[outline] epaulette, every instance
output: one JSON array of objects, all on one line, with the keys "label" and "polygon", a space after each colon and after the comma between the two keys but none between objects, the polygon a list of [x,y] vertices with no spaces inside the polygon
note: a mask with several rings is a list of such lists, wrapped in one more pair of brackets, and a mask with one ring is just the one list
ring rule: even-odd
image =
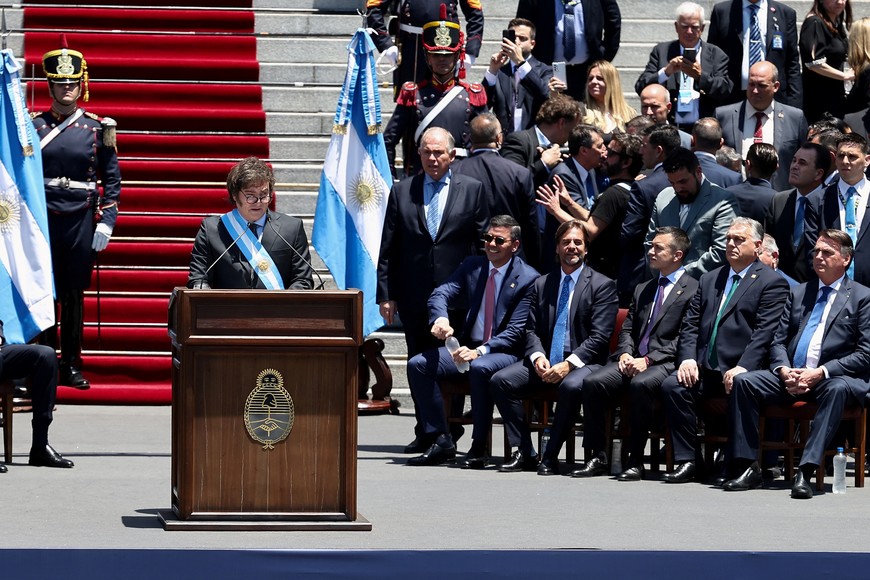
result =
[{"label": "epaulette", "polygon": [[416,83],[412,82],[407,82],[403,84],[397,99],[396,104],[402,106],[416,106],[416,98],[418,87]]},{"label": "epaulette", "polygon": [[469,103],[474,106],[487,106],[487,97],[483,87],[480,83],[468,83],[462,82],[461,84],[466,90],[469,96]]},{"label": "epaulette", "polygon": [[43,114],[43,112],[38,112],[32,111],[29,113],[31,120],[35,119]]},{"label": "epaulette", "polygon": [[83,115],[87,117],[98,122],[102,122],[103,119],[97,115],[93,113],[86,111]]}]

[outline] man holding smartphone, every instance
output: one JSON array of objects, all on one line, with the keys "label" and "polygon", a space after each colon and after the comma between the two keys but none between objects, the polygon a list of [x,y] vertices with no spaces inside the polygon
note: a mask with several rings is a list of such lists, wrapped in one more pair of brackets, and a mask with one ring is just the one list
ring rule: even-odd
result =
[{"label": "man holding smartphone", "polygon": [[670,93],[675,124],[684,131],[691,132],[694,123],[700,118],[712,116],[716,107],[727,103],[733,84],[728,75],[728,56],[717,47],[701,40],[705,25],[703,7],[693,2],[684,2],[677,7],[675,26],[678,40],[660,43],[652,49],[648,64],[634,86],[638,95],[647,86],[655,83],[664,85]]}]

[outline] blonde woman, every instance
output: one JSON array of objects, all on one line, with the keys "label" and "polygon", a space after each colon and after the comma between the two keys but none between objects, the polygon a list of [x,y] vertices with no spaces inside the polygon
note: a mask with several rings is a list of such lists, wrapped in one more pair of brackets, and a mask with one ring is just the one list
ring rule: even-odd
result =
[{"label": "blonde woman", "polygon": [[609,61],[599,60],[591,64],[587,75],[586,98],[586,113],[583,122],[595,126],[604,132],[609,133],[616,129],[624,131],[626,122],[636,116],[637,112],[627,104],[623,95],[619,73]]},{"label": "blonde woman", "polygon": [[854,73],[855,78],[853,87],[846,99],[845,113],[857,112],[870,106],[870,18],[862,18],[854,23],[849,34],[848,61]]}]

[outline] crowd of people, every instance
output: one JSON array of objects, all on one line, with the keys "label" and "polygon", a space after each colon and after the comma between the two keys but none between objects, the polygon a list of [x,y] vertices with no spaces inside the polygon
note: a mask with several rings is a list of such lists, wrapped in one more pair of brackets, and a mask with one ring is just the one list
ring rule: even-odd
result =
[{"label": "crowd of people", "polygon": [[[867,336],[870,260],[864,236],[870,154],[866,138],[870,49],[866,18],[853,23],[849,0],[816,0],[798,32],[796,11],[776,0],[726,0],[713,6],[708,33],[704,7],[688,1],[675,8],[676,40],[657,44],[634,87],[640,98],[640,112],[627,105],[613,60],[619,48],[621,17],[616,0],[583,1],[521,0],[480,84],[466,82],[464,45],[454,1],[435,21],[420,24],[421,60],[430,66],[419,81],[405,77],[384,139],[392,152],[401,139],[408,155],[389,198],[378,265],[378,299],[385,322],[401,319],[408,350],[408,377],[416,413],[415,439],[406,447],[410,465],[432,465],[454,460],[477,470],[490,464],[486,446],[495,406],[502,417],[513,454],[497,470],[560,473],[559,454],[582,408],[587,461],[570,475],[583,478],[610,472],[605,433],[609,410],[625,395],[630,426],[629,459],[618,479],[629,482],[644,477],[644,448],[660,400],[677,466],[663,481],[680,484],[708,475],[728,491],[757,488],[777,459],[759,461],[759,407],[806,398],[818,406],[792,488],[792,498],[812,498],[811,480],[838,436],[839,420],[846,405],[862,405],[870,386],[870,347]],[[724,398],[728,407],[722,469],[702,475],[697,442],[699,407],[709,398]],[[467,454],[458,461],[456,443],[464,429],[448,420],[438,381],[457,379],[466,365],[471,389],[472,442]],[[547,445],[534,449],[523,400],[546,386],[558,386],[559,395]],[[614,351],[609,348],[620,308],[627,311]],[[448,351],[443,341],[455,336],[462,346]],[[461,401],[447,401],[451,413],[461,413]]]}]

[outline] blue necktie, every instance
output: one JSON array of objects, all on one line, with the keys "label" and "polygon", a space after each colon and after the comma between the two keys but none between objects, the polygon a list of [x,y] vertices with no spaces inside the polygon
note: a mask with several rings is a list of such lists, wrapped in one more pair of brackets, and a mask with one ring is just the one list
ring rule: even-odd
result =
[{"label": "blue necktie", "polygon": [[763,46],[760,29],[758,16],[759,8],[758,4],[749,4],[750,14],[750,28],[749,51],[749,67],[763,60],[762,50]]},{"label": "blue necktie", "polygon": [[569,298],[571,287],[573,281],[571,276],[565,276],[561,288],[557,308],[557,314],[553,334],[549,358],[550,365],[552,366],[564,360],[565,342],[565,336],[567,331],[567,327],[569,306]]},{"label": "blue necktie", "polygon": [[591,172],[588,171],[585,185],[587,197],[587,209],[591,210],[594,203],[595,197],[595,190],[594,183]]},{"label": "blue necktie", "polygon": [[800,244],[803,237],[805,212],[806,201],[806,197],[798,193],[797,194],[797,203],[798,203],[793,230],[793,247],[797,248]]},{"label": "blue necktie", "polygon": [[708,361],[714,370],[718,368],[718,353],[715,347],[720,322],[729,302],[737,288],[741,280],[740,276],[736,274],[732,276],[732,285],[719,311],[715,320],[708,348]]},{"label": "blue necktie", "polygon": [[651,332],[663,303],[665,289],[670,282],[667,277],[663,276],[658,279],[658,287],[653,308],[647,326],[639,344],[638,351],[641,356],[646,356],[649,351],[649,343]]},{"label": "blue necktie", "polygon": [[429,183],[432,192],[428,206],[427,221],[427,228],[433,241],[437,236],[440,221],[439,200],[441,186],[441,182],[433,181]]},{"label": "blue necktie", "polygon": [[564,54],[566,63],[570,62],[576,55],[575,20],[573,4],[569,3],[566,4],[563,0],[564,7],[563,26],[563,34]]},{"label": "blue necktie", "polygon": [[815,304],[798,342],[793,358],[794,368],[804,368],[806,364],[808,348],[813,335],[817,329],[821,320],[831,289],[831,287],[823,286],[819,289],[821,294],[818,298]]},{"label": "blue necktie", "polygon": [[[858,234],[856,218],[856,202],[855,197],[857,190],[851,186],[847,190],[847,195],[844,209],[845,211],[845,230],[853,242],[853,248],[857,243],[857,234]],[[850,278],[854,279],[854,256],[848,268],[847,273]]]}]

